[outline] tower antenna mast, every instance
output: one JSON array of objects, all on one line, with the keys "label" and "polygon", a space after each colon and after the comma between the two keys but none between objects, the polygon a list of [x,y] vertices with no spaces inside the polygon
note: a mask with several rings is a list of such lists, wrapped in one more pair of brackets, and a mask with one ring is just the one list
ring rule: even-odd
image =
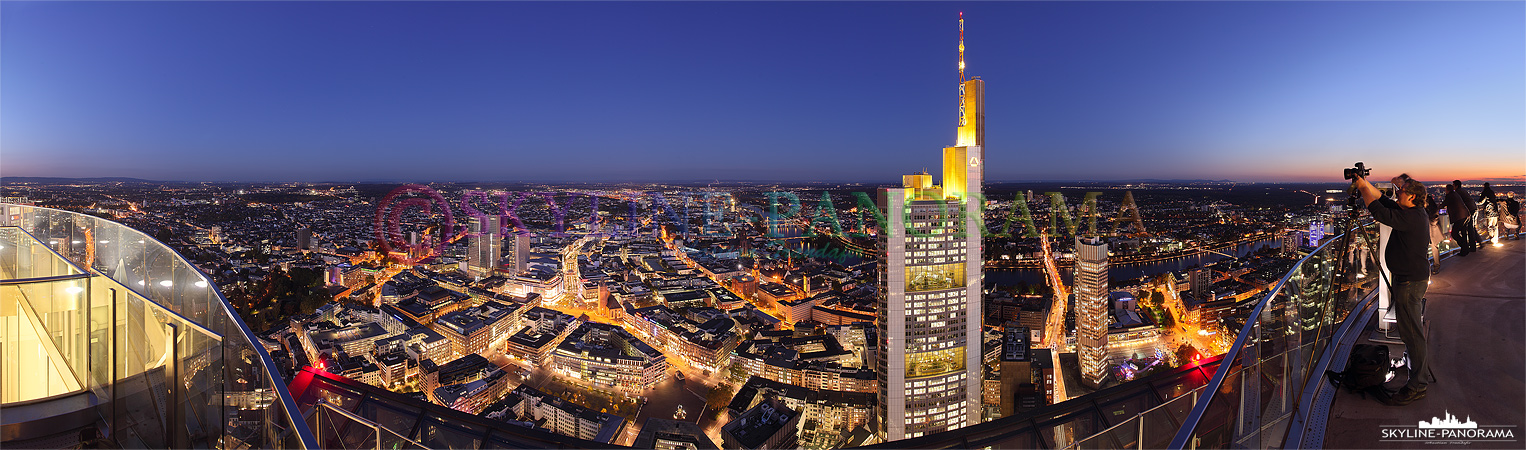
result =
[{"label": "tower antenna mast", "polygon": [[964,68],[965,70],[964,52],[965,48],[964,43],[964,22],[962,10],[959,14],[959,44],[958,48],[959,52],[959,58],[958,65],[961,83],[965,81]]}]

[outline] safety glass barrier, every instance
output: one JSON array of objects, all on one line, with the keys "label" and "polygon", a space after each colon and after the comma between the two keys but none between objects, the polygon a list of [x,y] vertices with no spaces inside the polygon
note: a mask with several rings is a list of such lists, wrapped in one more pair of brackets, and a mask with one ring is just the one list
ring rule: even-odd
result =
[{"label": "safety glass barrier", "polygon": [[411,440],[380,424],[367,420],[361,416],[320,399],[307,414],[307,420],[313,430],[318,443],[325,449],[339,449],[352,450],[373,449],[380,450],[438,448],[476,448],[476,445],[460,446],[427,446]]},{"label": "safety glass barrier", "polygon": [[1240,323],[1240,331],[1210,383],[1203,390],[1166,448],[1268,448],[1281,446],[1307,381],[1312,376],[1323,376],[1310,372],[1321,354],[1331,349],[1331,337],[1357,304],[1362,294],[1375,288],[1380,277],[1377,255],[1378,230],[1376,224],[1369,223],[1329,240],[1298,262]]},{"label": "safety glass barrier", "polygon": [[[211,279],[169,247],[138,230],[95,216],[22,205],[0,204],[0,267],[12,267],[6,278],[69,270],[86,277],[75,299],[58,293],[22,296],[26,288],[0,289],[8,306],[23,298],[39,315],[26,325],[49,331],[37,335],[56,337],[51,345],[79,384],[101,400],[97,410],[112,439],[122,446],[186,448],[316,448],[308,425],[290,412],[296,409],[267,352],[218,291]],[[17,308],[3,308],[6,314],[0,325],[7,346],[29,342],[18,338],[25,329],[9,312]],[[44,248],[66,260],[63,265],[45,259]],[[19,364],[5,364],[0,374],[21,373]],[[75,294],[69,286],[61,286],[63,294]]]}]

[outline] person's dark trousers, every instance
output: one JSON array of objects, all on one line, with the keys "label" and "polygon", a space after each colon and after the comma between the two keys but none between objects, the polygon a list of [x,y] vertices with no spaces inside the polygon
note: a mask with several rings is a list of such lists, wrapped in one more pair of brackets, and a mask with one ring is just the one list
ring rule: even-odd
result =
[{"label": "person's dark trousers", "polygon": [[1462,222],[1454,222],[1451,227],[1450,234],[1459,249],[1460,255],[1466,255],[1472,252],[1474,246],[1471,241],[1472,237],[1467,230],[1467,221]]},{"label": "person's dark trousers", "polygon": [[1470,243],[1472,247],[1472,251],[1476,252],[1481,250],[1483,243],[1481,236],[1477,229],[1476,224],[1473,220],[1468,220],[1465,224],[1471,239]]},{"label": "person's dark trousers", "polygon": [[1466,254],[1477,250],[1477,244],[1474,233],[1470,232],[1470,228],[1472,228],[1471,219],[1457,224],[1454,229],[1458,230],[1459,237],[1463,238],[1461,241]]},{"label": "person's dark trousers", "polygon": [[1427,280],[1394,283],[1392,291],[1392,300],[1396,315],[1396,328],[1401,340],[1405,344],[1409,359],[1410,376],[1406,385],[1415,391],[1424,391],[1429,383],[1430,372],[1427,363],[1427,340],[1423,325],[1423,301],[1427,288]]}]

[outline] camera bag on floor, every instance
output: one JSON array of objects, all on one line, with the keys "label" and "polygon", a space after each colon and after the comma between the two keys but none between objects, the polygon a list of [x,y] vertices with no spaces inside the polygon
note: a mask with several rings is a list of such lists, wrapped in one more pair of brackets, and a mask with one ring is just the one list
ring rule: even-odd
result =
[{"label": "camera bag on floor", "polygon": [[1392,368],[1387,345],[1357,344],[1352,349],[1345,371],[1339,372],[1326,370],[1327,377],[1336,387],[1344,387],[1350,391],[1360,393],[1365,400],[1367,393],[1372,393],[1382,399],[1387,393],[1383,385],[1387,380]]}]

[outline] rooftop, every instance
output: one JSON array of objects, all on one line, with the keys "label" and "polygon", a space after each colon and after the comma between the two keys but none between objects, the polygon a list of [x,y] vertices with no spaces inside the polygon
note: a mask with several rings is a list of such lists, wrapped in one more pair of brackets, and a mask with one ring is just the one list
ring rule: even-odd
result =
[{"label": "rooftop", "polygon": [[518,304],[505,304],[494,301],[489,301],[480,306],[468,308],[451,312],[440,317],[437,321],[442,326],[454,332],[464,336],[468,336],[506,317],[519,308]]},{"label": "rooftop", "polygon": [[724,433],[731,435],[739,444],[748,449],[757,448],[770,438],[788,426],[793,427],[791,420],[799,414],[785,405],[776,398],[769,398],[743,413],[738,417],[727,423],[723,428]]},{"label": "rooftop", "polygon": [[[1440,274],[1434,276],[1428,290],[1425,321],[1429,327],[1429,364],[1437,380],[1429,386],[1426,397],[1403,407],[1383,405],[1369,395],[1366,399],[1342,389],[1335,394],[1323,440],[1324,448],[1412,448],[1416,442],[1381,441],[1379,433],[1386,427],[1416,424],[1448,413],[1469,418],[1479,426],[1523,426],[1522,418],[1526,416],[1526,387],[1521,378],[1526,359],[1522,318],[1526,316],[1526,246],[1520,241],[1503,241],[1501,248],[1485,244],[1483,250],[1466,258],[1444,258]],[[1471,441],[1468,448],[1522,448],[1524,438],[1516,427],[1514,442]],[[1388,386],[1402,386],[1408,373],[1402,368]],[[1403,344],[1389,344],[1391,357],[1402,355]],[[1359,342],[1370,342],[1371,334],[1365,333]],[[1376,316],[1368,328],[1376,329]]]}]

